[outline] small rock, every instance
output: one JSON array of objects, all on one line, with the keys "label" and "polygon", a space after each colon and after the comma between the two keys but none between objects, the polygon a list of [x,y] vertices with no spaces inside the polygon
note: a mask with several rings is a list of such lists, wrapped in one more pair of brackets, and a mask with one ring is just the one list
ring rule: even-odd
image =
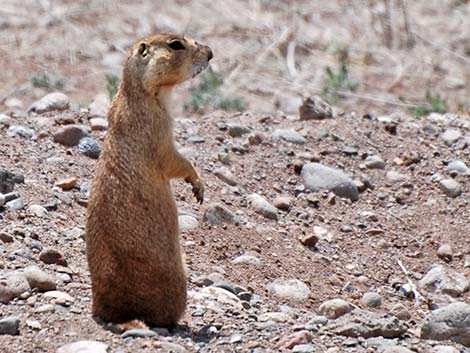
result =
[{"label": "small rock", "polygon": [[106,120],[108,119],[96,117],[98,118],[91,118],[89,122],[90,122],[90,124],[92,131],[106,131],[108,128],[108,121]]},{"label": "small rock", "polygon": [[455,171],[464,174],[469,174],[470,172],[470,171],[464,162],[460,160],[452,160],[447,166],[447,170],[450,171]]},{"label": "small rock", "polygon": [[235,177],[231,171],[226,167],[220,167],[213,171],[213,174],[226,183],[231,186],[235,186],[237,185],[237,181]]},{"label": "small rock", "polygon": [[333,117],[333,111],[330,105],[323,100],[323,99],[318,96],[312,96],[305,99],[299,109],[300,120],[321,120]]},{"label": "small rock", "polygon": [[279,196],[275,198],[273,202],[273,206],[280,210],[287,211],[288,211],[292,203],[292,199],[290,197],[284,196]]},{"label": "small rock", "polygon": [[55,290],[51,291],[48,291],[43,294],[43,297],[48,298],[54,299],[55,304],[64,305],[74,302],[74,298],[68,294],[64,292]]},{"label": "small rock", "polygon": [[187,351],[184,347],[176,343],[169,342],[165,341],[159,341],[154,345],[158,348],[161,348],[157,351],[161,351],[159,350],[162,349],[162,352],[181,353],[186,353]]},{"label": "small rock", "polygon": [[441,345],[433,347],[433,348],[430,353],[460,353],[460,351],[454,347],[450,346],[444,346]]},{"label": "small rock", "polygon": [[0,128],[4,127],[8,127],[10,124],[12,119],[11,118],[11,117],[5,114],[0,114]]},{"label": "small rock", "polygon": [[462,192],[462,190],[459,184],[453,179],[443,179],[445,180],[441,180],[439,185],[440,185],[441,190],[448,196],[454,198],[459,196]]},{"label": "small rock", "polygon": [[10,210],[14,211],[23,209],[24,207],[23,199],[21,198],[17,198],[15,199],[5,203],[5,207]]},{"label": "small rock", "polygon": [[107,353],[108,345],[104,343],[97,341],[85,340],[87,341],[79,341],[67,344],[58,348],[56,353]]},{"label": "small rock", "polygon": [[93,159],[97,159],[99,156],[101,151],[101,147],[99,143],[94,139],[90,137],[84,137],[79,141],[79,145],[78,145],[80,153],[84,155]]},{"label": "small rock", "polygon": [[329,319],[335,319],[349,312],[353,309],[352,305],[346,301],[342,299],[332,299],[322,303],[319,308],[320,313],[324,315]]},{"label": "small rock", "polygon": [[80,125],[76,125],[72,124],[73,125],[67,125],[62,127],[55,132],[53,136],[54,141],[68,147],[74,146],[78,145],[81,140],[88,135],[88,131],[84,126]]},{"label": "small rock", "polygon": [[448,244],[444,244],[440,246],[437,251],[437,256],[442,259],[448,262],[452,261],[453,253],[451,246]]},{"label": "small rock", "polygon": [[381,352],[384,353],[415,353],[415,351],[411,351],[411,350],[405,347],[397,346],[390,346],[392,347],[387,347]]},{"label": "small rock", "polygon": [[233,264],[245,264],[257,266],[262,264],[262,262],[258,257],[251,255],[249,255],[245,254],[237,257],[234,259],[232,261]]},{"label": "small rock", "polygon": [[382,159],[381,157],[374,155],[372,156],[368,156],[365,161],[365,166],[369,169],[385,169],[386,164],[385,163]]},{"label": "small rock", "polygon": [[22,273],[14,272],[6,273],[0,275],[0,302],[6,304],[12,299],[20,297],[21,294],[30,290],[30,287],[26,278]]},{"label": "small rock", "polygon": [[301,174],[305,187],[310,190],[316,192],[323,190],[331,191],[338,196],[341,197],[347,198],[353,201],[357,201],[359,197],[359,193],[356,185],[352,179],[341,171],[337,169],[331,168],[318,163],[307,163],[302,169]]},{"label": "small rock", "polygon": [[147,337],[153,337],[157,335],[158,334],[154,331],[149,329],[135,328],[136,329],[131,329],[124,332],[121,336],[122,338],[135,337],[133,338],[140,337],[140,338]]},{"label": "small rock", "polygon": [[462,134],[460,130],[456,129],[447,129],[441,136],[441,137],[444,141],[444,142],[447,146],[451,146],[456,142],[462,137]]},{"label": "small rock", "polygon": [[303,330],[301,331],[295,332],[284,337],[283,337],[279,340],[278,347],[281,347],[287,349],[292,349],[294,346],[303,344],[307,344],[312,341],[313,337],[313,336],[309,331]]},{"label": "small rock", "polygon": [[109,105],[110,104],[108,96],[104,94],[100,94],[96,96],[92,102],[88,107],[90,115],[94,118],[103,118],[103,117],[107,116]]},{"label": "small rock", "polygon": [[48,211],[43,207],[39,205],[32,205],[27,208],[28,213],[31,215],[41,218],[47,217],[48,213]]},{"label": "small rock", "polygon": [[77,178],[75,177],[71,177],[69,178],[63,179],[56,182],[55,185],[56,186],[61,188],[62,190],[67,191],[68,191],[74,188],[77,182]]},{"label": "small rock", "polygon": [[428,272],[419,282],[420,287],[428,288],[428,290],[439,291],[454,297],[457,297],[468,291],[470,287],[470,281],[464,275],[449,268],[439,265],[432,268]]},{"label": "small rock", "polygon": [[51,275],[43,271],[36,266],[30,266],[25,268],[23,272],[25,277],[29,284],[32,289],[36,289],[41,292],[51,291],[56,289],[56,282],[54,276]]},{"label": "small rock", "polygon": [[60,111],[65,110],[69,108],[70,104],[69,98],[64,94],[59,92],[56,92],[48,94],[38,101],[34,103],[29,107],[28,112],[34,112],[40,114],[47,112],[57,110],[55,111]]},{"label": "small rock", "polygon": [[295,353],[310,353],[315,352],[315,346],[312,344],[298,344],[300,345],[296,345],[292,348],[292,352]]},{"label": "small rock", "polygon": [[273,321],[274,322],[283,323],[287,322],[291,320],[291,316],[289,314],[282,312],[267,312],[269,313],[265,313],[258,316],[258,321],[261,322]]},{"label": "small rock", "polygon": [[390,314],[391,314],[397,317],[398,319],[403,320],[409,320],[411,317],[411,315],[409,311],[403,304],[399,303],[398,303],[390,310]]},{"label": "small rock", "polygon": [[14,316],[11,316],[0,319],[0,335],[17,335],[19,334],[19,330],[20,320],[18,317]]},{"label": "small rock", "polygon": [[278,216],[276,208],[269,203],[265,198],[258,194],[254,193],[248,196],[247,199],[252,208],[258,213],[265,217],[270,219],[277,220]]},{"label": "small rock", "polygon": [[35,139],[36,135],[34,131],[30,128],[22,126],[15,125],[11,125],[7,131],[7,135],[11,137],[19,137],[27,139]]},{"label": "small rock", "polygon": [[241,335],[239,334],[233,334],[230,339],[230,343],[235,344],[235,343],[239,343],[243,342],[243,339]]},{"label": "small rock", "polygon": [[306,140],[302,135],[293,129],[276,129],[273,133],[272,135],[275,140],[282,140],[296,144],[305,144]]},{"label": "small rock", "polygon": [[280,298],[299,302],[303,302],[307,300],[310,296],[310,290],[307,285],[303,282],[299,280],[295,279],[288,279],[280,278],[267,285],[268,290],[276,296]]},{"label": "small rock", "polygon": [[211,204],[206,210],[203,217],[203,221],[210,224],[215,225],[219,225],[225,223],[234,224],[238,224],[240,221],[239,217],[237,216],[231,211],[227,208],[221,204]]},{"label": "small rock", "polygon": [[405,175],[393,170],[391,170],[386,173],[386,179],[390,182],[394,184],[396,184],[404,182],[408,180],[408,177]]},{"label": "small rock", "polygon": [[67,262],[63,256],[60,252],[54,249],[50,248],[46,248],[42,250],[39,256],[39,259],[46,264],[56,264],[62,266],[67,266]]},{"label": "small rock", "polygon": [[0,241],[2,241],[4,243],[12,243],[14,240],[13,236],[4,232],[0,232]]},{"label": "small rock", "polygon": [[251,145],[259,145],[265,141],[266,139],[266,135],[261,132],[253,132],[248,136],[248,140]]},{"label": "small rock", "polygon": [[433,311],[429,314],[421,328],[421,338],[441,341],[442,340],[450,340],[462,344],[466,346],[470,346],[470,305],[462,302],[455,302]]},{"label": "small rock", "polygon": [[26,319],[26,325],[30,328],[34,330],[41,330],[42,327],[39,321],[35,320],[28,319],[27,321]]},{"label": "small rock", "polygon": [[381,306],[382,304],[382,297],[378,294],[374,292],[366,292],[362,297],[361,301],[365,306],[370,307],[374,307],[376,308]]},{"label": "small rock", "polygon": [[230,125],[228,128],[228,134],[232,137],[240,137],[251,132],[251,129],[245,126],[237,125]]},{"label": "small rock", "polygon": [[179,225],[179,227],[181,231],[185,231],[195,229],[199,227],[199,221],[194,217],[190,215],[179,215],[178,219]]},{"label": "small rock", "polygon": [[299,239],[302,244],[308,247],[315,247],[319,239],[319,237],[315,234],[310,233],[308,234],[302,235]]}]

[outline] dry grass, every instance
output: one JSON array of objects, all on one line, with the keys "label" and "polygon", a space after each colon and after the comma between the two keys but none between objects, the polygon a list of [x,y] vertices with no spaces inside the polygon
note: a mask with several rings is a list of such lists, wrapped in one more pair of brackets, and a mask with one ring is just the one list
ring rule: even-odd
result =
[{"label": "dry grass", "polygon": [[23,97],[26,103],[44,93],[30,87],[29,81],[34,72],[57,72],[65,78],[65,91],[78,103],[87,104],[95,94],[105,91],[105,74],[120,71],[120,63],[128,46],[138,37],[162,30],[169,30],[185,33],[211,45],[215,52],[214,69],[225,76],[224,88],[226,94],[242,95],[254,111],[273,111],[275,99],[323,92],[326,67],[337,68],[339,51],[347,51],[349,75],[360,84],[355,92],[343,92],[346,99],[340,103],[349,108],[383,111],[413,107],[424,101],[428,90],[443,97],[451,110],[456,110],[459,104],[470,105],[470,2],[466,0],[356,0],[310,1],[229,0],[222,3],[207,0],[193,1],[166,1],[40,0],[3,0],[0,6],[0,54],[2,61],[0,99],[13,95]]}]

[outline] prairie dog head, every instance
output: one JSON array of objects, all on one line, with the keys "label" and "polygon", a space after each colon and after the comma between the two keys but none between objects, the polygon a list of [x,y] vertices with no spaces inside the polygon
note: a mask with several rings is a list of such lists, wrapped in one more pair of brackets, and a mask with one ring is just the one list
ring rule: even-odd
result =
[{"label": "prairie dog head", "polygon": [[139,41],[130,49],[128,58],[124,70],[124,80],[128,80],[132,85],[141,85],[147,93],[152,94],[158,91],[159,87],[166,86],[173,86],[194,77],[206,68],[213,55],[212,50],[207,46],[200,44],[193,40],[185,37],[173,34],[160,34],[145,38]]}]

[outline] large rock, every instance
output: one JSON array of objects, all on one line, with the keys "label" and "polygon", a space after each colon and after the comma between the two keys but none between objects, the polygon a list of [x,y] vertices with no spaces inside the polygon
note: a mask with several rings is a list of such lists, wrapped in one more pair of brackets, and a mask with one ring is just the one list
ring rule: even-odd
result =
[{"label": "large rock", "polygon": [[321,304],[319,308],[319,312],[324,315],[329,319],[335,319],[353,310],[353,306],[345,300],[337,298],[339,299],[333,299],[326,301]]},{"label": "large rock", "polygon": [[305,99],[303,103],[299,108],[300,120],[321,120],[333,117],[333,111],[330,105],[324,101],[324,100],[317,96],[312,96]]},{"label": "large rock", "polygon": [[48,94],[41,99],[32,104],[28,110],[28,112],[34,112],[40,114],[51,111],[61,111],[69,108],[70,104],[69,98],[65,94],[58,92]]},{"label": "large rock", "polygon": [[326,190],[331,191],[340,197],[347,198],[353,201],[359,200],[359,192],[355,183],[350,177],[340,170],[322,165],[318,163],[309,163],[304,165],[301,171],[302,180],[306,188],[315,192],[322,190]]},{"label": "large rock", "polygon": [[426,318],[424,323],[421,328],[421,337],[425,339],[440,340],[450,340],[470,347],[470,305],[462,302],[456,302],[435,310]]},{"label": "large rock", "polygon": [[78,145],[81,139],[89,135],[86,127],[81,125],[67,125],[60,128],[53,136],[54,141],[61,144],[65,146],[74,146]]},{"label": "large rock", "polygon": [[10,316],[0,319],[0,335],[8,334],[9,335],[17,335],[19,334],[19,330],[20,320],[18,317]]},{"label": "large rock", "polygon": [[267,218],[275,220],[278,218],[277,209],[272,205],[263,197],[259,194],[253,193],[248,196],[247,199],[252,208],[258,213]]},{"label": "large rock", "polygon": [[329,321],[329,323],[324,329],[335,334],[351,337],[361,337],[366,338],[375,337],[396,338],[401,336],[406,333],[407,329],[406,325],[396,317],[391,315],[385,315],[356,309],[348,313],[333,321]]},{"label": "large rock", "polygon": [[309,298],[310,294],[310,290],[307,285],[303,282],[299,280],[295,279],[290,279],[278,278],[267,286],[268,290],[278,297],[284,299],[300,302],[304,302]]},{"label": "large rock", "polygon": [[0,302],[6,304],[11,300],[18,297],[23,293],[30,290],[30,287],[26,278],[23,273],[13,272],[8,272],[0,275]]},{"label": "large rock", "polygon": [[240,221],[239,217],[234,214],[231,210],[221,204],[214,203],[210,205],[206,210],[203,217],[203,221],[210,224],[215,225],[219,225],[225,223],[234,224],[238,224]]},{"label": "large rock", "polygon": [[23,272],[31,288],[36,289],[41,292],[49,291],[56,289],[56,282],[54,276],[51,275],[43,271],[36,266],[30,266],[25,268]]},{"label": "large rock", "polygon": [[466,292],[470,289],[470,282],[464,275],[449,268],[445,268],[443,265],[433,266],[428,272],[419,282],[420,286],[432,291],[439,291],[446,294],[456,297],[460,296]]}]

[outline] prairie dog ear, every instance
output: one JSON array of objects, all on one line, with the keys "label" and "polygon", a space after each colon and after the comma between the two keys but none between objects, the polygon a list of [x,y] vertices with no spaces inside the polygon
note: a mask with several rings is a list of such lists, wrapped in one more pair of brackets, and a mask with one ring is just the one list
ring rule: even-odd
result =
[{"label": "prairie dog ear", "polygon": [[148,43],[142,42],[138,45],[138,53],[141,57],[145,58],[149,53]]}]

